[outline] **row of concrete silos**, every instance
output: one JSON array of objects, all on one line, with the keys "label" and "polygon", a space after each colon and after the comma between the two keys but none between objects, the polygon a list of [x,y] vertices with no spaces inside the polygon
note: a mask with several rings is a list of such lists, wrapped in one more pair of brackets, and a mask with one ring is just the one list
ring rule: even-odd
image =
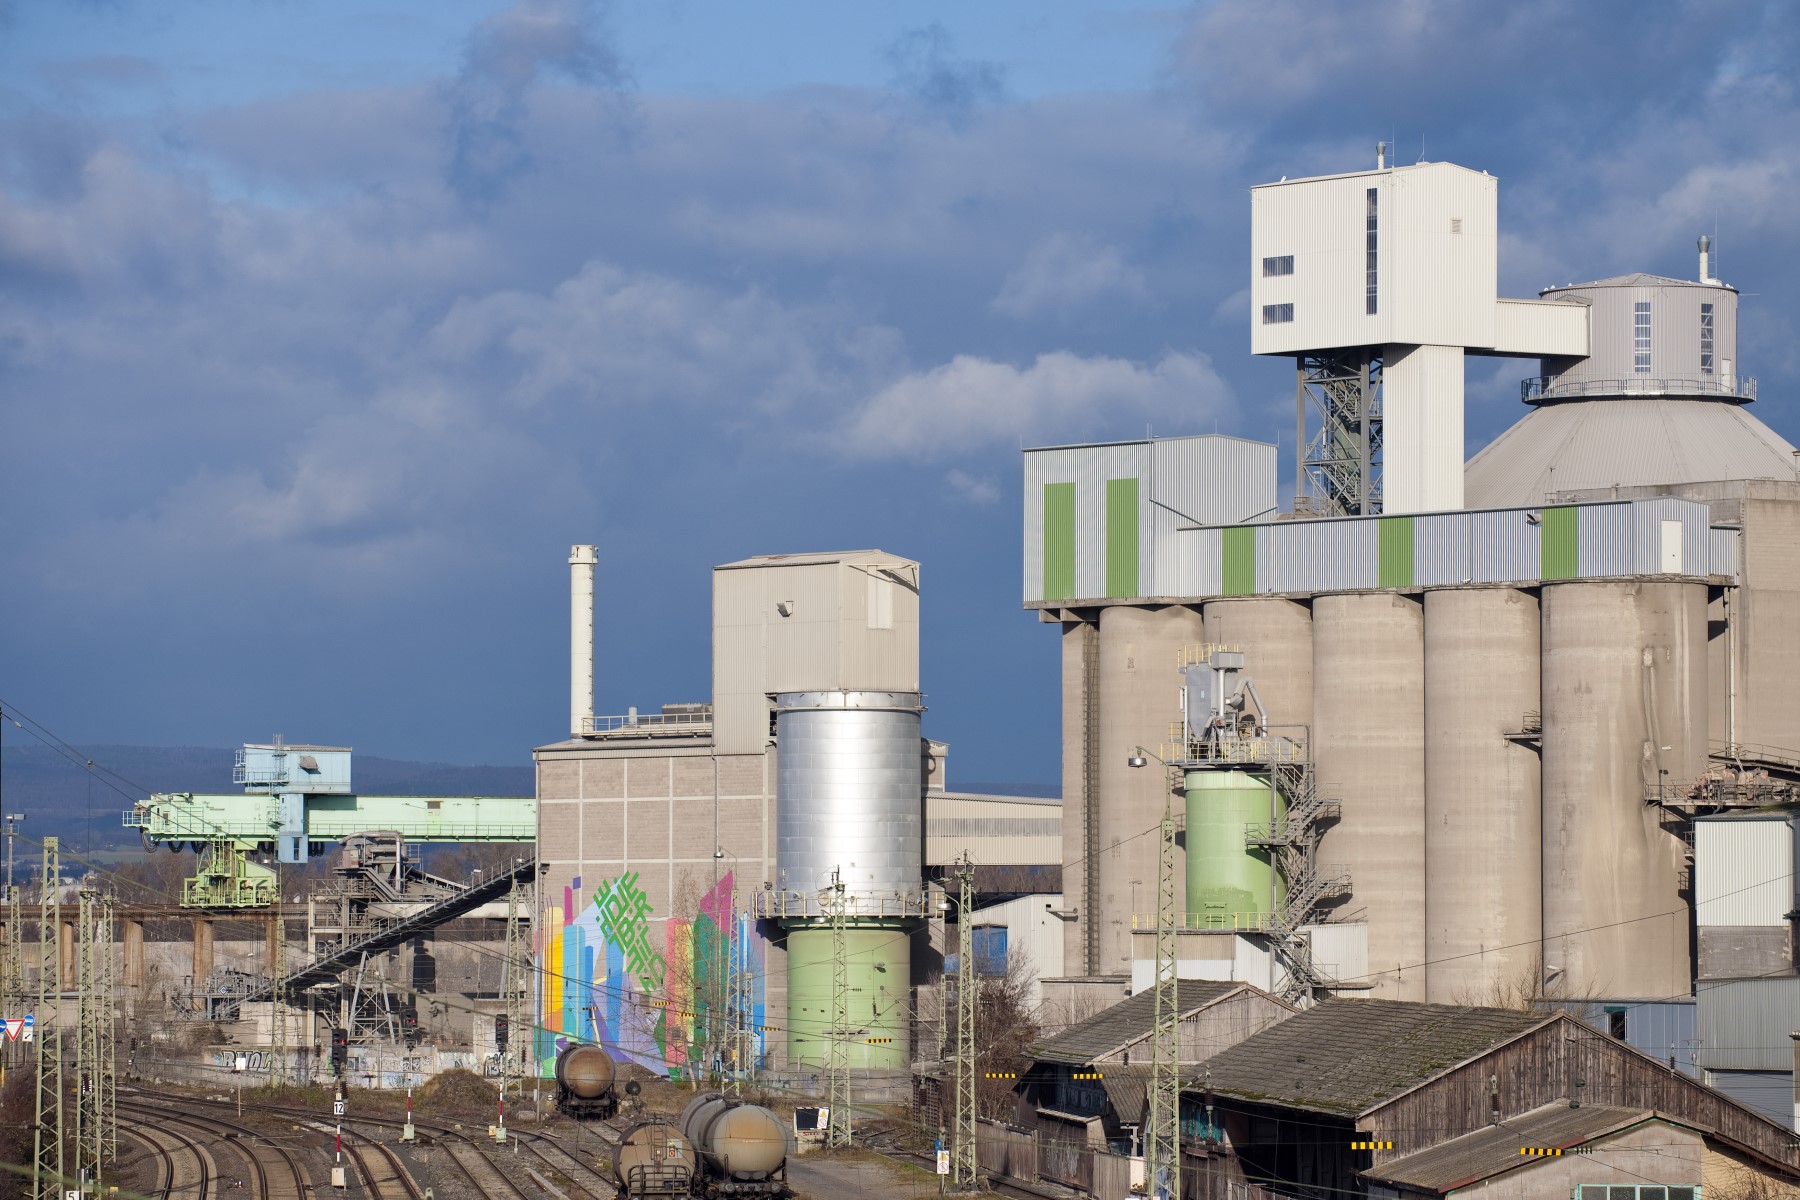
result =
[{"label": "row of concrete silos", "polygon": [[1310,740],[1321,796],[1341,802],[1342,820],[1328,828],[1318,854],[1322,870],[1348,873],[1352,892],[1333,919],[1367,921],[1374,996],[1451,1003],[1506,1001],[1537,992],[1583,998],[1643,999],[1683,994],[1690,978],[1686,905],[1680,892],[1681,846],[1646,800],[1661,779],[1685,785],[1703,768],[1706,754],[1706,588],[1697,583],[1572,581],[1530,590],[1493,587],[1216,600],[1192,606],[1106,608],[1099,616],[1098,841],[1094,858],[1104,970],[1125,970],[1131,958],[1128,913],[1148,911],[1156,870],[1154,827],[1164,805],[1165,776],[1125,765],[1134,746],[1159,742],[1176,713],[1175,660],[1180,647],[1204,640],[1239,645],[1273,725],[1298,726]]}]

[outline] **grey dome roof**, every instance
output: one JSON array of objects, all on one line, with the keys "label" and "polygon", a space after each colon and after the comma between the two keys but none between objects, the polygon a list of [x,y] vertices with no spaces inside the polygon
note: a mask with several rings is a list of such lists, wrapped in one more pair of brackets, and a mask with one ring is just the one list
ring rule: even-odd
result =
[{"label": "grey dome roof", "polygon": [[1584,489],[1768,478],[1791,481],[1796,478],[1795,448],[1735,401],[1669,398],[1607,398],[1540,404],[1468,461],[1465,474],[1465,502],[1468,508],[1520,507],[1543,503],[1548,494]]}]

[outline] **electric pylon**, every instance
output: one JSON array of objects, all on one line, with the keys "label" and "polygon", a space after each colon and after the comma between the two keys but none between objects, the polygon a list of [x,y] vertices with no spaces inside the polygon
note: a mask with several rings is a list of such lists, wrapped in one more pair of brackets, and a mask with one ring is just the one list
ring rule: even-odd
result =
[{"label": "electric pylon", "polygon": [[957,864],[956,874],[960,885],[958,910],[957,1039],[955,1063],[955,1120],[952,1153],[952,1185],[957,1190],[972,1190],[977,1186],[976,1119],[976,1088],[977,1066],[975,1032],[977,988],[973,957],[974,866],[966,850]]},{"label": "electric pylon", "polygon": [[1152,1078],[1148,1143],[1146,1149],[1146,1175],[1152,1200],[1180,1200],[1178,1033],[1178,1011],[1176,973],[1175,828],[1171,800],[1167,798],[1160,828],[1160,853],[1158,871],[1158,896]]},{"label": "electric pylon", "polygon": [[109,904],[93,890],[84,888],[79,895],[76,945],[78,1001],[75,1074],[76,1096],[74,1115],[77,1177],[85,1188],[102,1195],[106,1191],[104,1175],[114,1137],[108,1121],[112,1083],[109,1073],[114,1011],[109,964],[112,952]]},{"label": "electric pylon", "polygon": [[282,908],[281,875],[279,865],[276,869],[276,892],[274,912],[270,928],[270,974],[273,985],[271,992],[271,1047],[267,1059],[269,1087],[287,1083],[287,1062],[290,1040],[285,982],[286,972],[286,920]]},{"label": "electric pylon", "polygon": [[[23,907],[20,888],[9,879],[6,912],[6,938],[4,963],[0,965],[0,1006],[8,1016],[22,1013],[30,1007],[26,989],[23,932]],[[2,1051],[8,1066],[17,1065],[23,1058],[23,1048],[14,1039],[8,1039]]]},{"label": "electric pylon", "polygon": [[[503,1083],[516,1079],[521,1089],[523,1072],[535,1053],[535,1023],[528,1019],[527,997],[531,995],[530,976],[533,971],[526,897],[521,892],[520,884],[516,876],[509,894],[506,947],[506,965],[510,975],[505,988],[505,1010],[508,1018],[509,1044],[503,1057],[502,1074]],[[529,1038],[534,1050],[528,1053],[525,1046]]]},{"label": "electric pylon", "polygon": [[45,837],[40,879],[39,974],[33,1033],[37,1081],[35,1105],[34,1153],[38,1200],[60,1200],[65,1178],[63,1144],[63,1072],[59,1024],[54,1017],[61,990],[62,965],[58,895],[60,876],[59,837]]},{"label": "electric pylon", "polygon": [[116,1106],[118,1033],[117,1014],[119,971],[113,949],[119,944],[115,897],[108,893],[101,898],[100,956],[100,995],[103,1003],[99,1048],[100,1077],[99,1110],[103,1133],[103,1162],[114,1163],[117,1159],[117,1117]]},{"label": "electric pylon", "polygon": [[826,1143],[832,1148],[848,1148],[852,1143],[853,1127],[849,1070],[849,1004],[846,890],[839,871],[834,869],[830,895],[830,914],[833,953],[832,968],[832,1017],[829,1035],[830,1040],[827,1102],[830,1112]]},{"label": "electric pylon", "polygon": [[745,1077],[749,1069],[749,1057],[751,1016],[747,930],[739,913],[734,892],[732,902],[730,930],[726,939],[727,962],[727,1042],[731,1059],[731,1070],[726,1073],[725,1086],[728,1093],[741,1096]]}]

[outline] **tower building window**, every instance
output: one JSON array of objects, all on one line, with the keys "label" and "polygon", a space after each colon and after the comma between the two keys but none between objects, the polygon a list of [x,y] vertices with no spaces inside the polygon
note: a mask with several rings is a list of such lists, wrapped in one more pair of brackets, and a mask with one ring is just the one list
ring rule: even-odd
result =
[{"label": "tower building window", "polygon": [[1294,307],[1291,302],[1282,304],[1264,305],[1262,309],[1262,323],[1266,325],[1286,323],[1291,323],[1294,319]]},{"label": "tower building window", "polygon": [[1262,259],[1262,276],[1267,277],[1290,276],[1294,273],[1294,255],[1289,255],[1266,257]]},{"label": "tower building window", "polygon": [[1640,374],[1649,374],[1651,367],[1651,303],[1647,301],[1635,302],[1634,325],[1634,372]]},{"label": "tower building window", "polygon": [[1703,303],[1700,308],[1700,367],[1702,374],[1709,375],[1714,374],[1714,306],[1710,303]]},{"label": "tower building window", "polygon": [[1366,286],[1365,313],[1371,315],[1378,313],[1378,189],[1369,187],[1366,192],[1365,248],[1366,272]]}]

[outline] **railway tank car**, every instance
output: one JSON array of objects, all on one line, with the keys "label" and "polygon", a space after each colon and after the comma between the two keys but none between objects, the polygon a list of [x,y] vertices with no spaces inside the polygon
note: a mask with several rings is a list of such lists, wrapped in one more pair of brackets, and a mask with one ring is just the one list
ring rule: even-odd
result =
[{"label": "railway tank car", "polygon": [[678,1124],[700,1166],[693,1191],[712,1200],[725,1197],[782,1197],[790,1195],[786,1180],[788,1141],[785,1126],[770,1110],[716,1093],[704,1093],[688,1104]]},{"label": "railway tank car", "polygon": [[612,1164],[617,1200],[668,1200],[675,1197],[688,1197],[699,1191],[700,1171],[693,1145],[680,1130],[665,1117],[658,1115],[628,1125],[620,1134]]},{"label": "railway tank car", "polygon": [[559,1052],[555,1063],[556,1107],[571,1117],[606,1119],[616,1112],[618,1104],[615,1085],[617,1072],[613,1059],[600,1047],[591,1045],[572,1045]]}]

